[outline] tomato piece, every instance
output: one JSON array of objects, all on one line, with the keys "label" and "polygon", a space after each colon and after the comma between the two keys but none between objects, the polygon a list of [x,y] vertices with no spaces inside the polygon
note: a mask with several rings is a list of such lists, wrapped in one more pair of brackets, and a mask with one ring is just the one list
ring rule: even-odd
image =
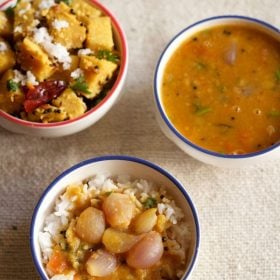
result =
[{"label": "tomato piece", "polygon": [[33,111],[40,106],[47,103],[56,98],[65,90],[67,86],[66,82],[62,81],[43,81],[45,82],[40,82],[39,85],[35,86],[31,88],[24,87],[23,89],[25,93],[24,109],[28,113]]}]

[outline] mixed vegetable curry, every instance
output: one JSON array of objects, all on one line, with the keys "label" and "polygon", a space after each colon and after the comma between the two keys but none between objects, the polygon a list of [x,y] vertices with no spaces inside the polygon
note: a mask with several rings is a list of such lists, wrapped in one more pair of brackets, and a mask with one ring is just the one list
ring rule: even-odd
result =
[{"label": "mixed vegetable curry", "polygon": [[[45,267],[51,279],[92,280],[102,279],[107,280],[141,280],[180,279],[184,272],[187,260],[186,253],[188,249],[186,245],[189,241],[188,228],[181,216],[177,215],[173,203],[162,189],[158,192],[152,191],[151,196],[147,193],[137,192],[127,186],[123,189],[118,189],[108,192],[101,189],[85,192],[85,184],[76,184],[68,186],[66,191],[60,198],[62,202],[57,201],[54,213],[47,217],[44,227],[45,232],[41,234],[42,244],[52,243],[51,254],[47,248],[48,256],[45,260]],[[60,218],[68,222],[55,234],[53,228],[60,227],[60,222],[55,225]],[[52,241],[43,241],[45,236],[50,236],[51,231]],[[64,205],[70,205],[68,211],[64,209]]]},{"label": "mixed vegetable curry", "polygon": [[244,154],[259,151],[277,143],[280,138],[280,45],[279,41],[264,33],[247,26],[239,25],[228,25],[215,27],[198,33],[178,47],[168,63],[165,70],[162,86],[162,97],[165,110],[170,120],[179,132],[194,143],[209,150],[225,154]]},{"label": "mixed vegetable curry", "polygon": [[77,118],[93,107],[103,99],[114,82],[119,68],[120,58],[115,46],[110,18],[94,7],[90,2],[83,0],[59,1],[49,0],[45,1],[39,0],[19,0],[16,6],[5,11],[0,11],[0,109],[8,113],[28,121],[45,123],[56,122]]}]

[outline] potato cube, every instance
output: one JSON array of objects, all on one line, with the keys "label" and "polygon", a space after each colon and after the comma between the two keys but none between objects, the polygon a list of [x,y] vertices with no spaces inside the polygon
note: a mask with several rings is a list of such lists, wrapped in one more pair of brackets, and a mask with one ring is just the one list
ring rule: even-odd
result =
[{"label": "potato cube", "polygon": [[0,75],[6,71],[10,68],[12,68],[15,64],[15,55],[13,51],[11,49],[8,43],[3,40],[2,41],[0,37]]},{"label": "potato cube", "polygon": [[109,17],[97,17],[92,19],[88,25],[88,31],[86,43],[87,48],[89,48],[93,50],[99,50],[101,49],[112,50],[114,46],[113,35],[112,30],[111,21]]},{"label": "potato cube", "polygon": [[73,119],[83,115],[87,108],[86,104],[83,102],[82,98],[79,97],[69,88],[62,93],[59,97],[52,101],[53,105],[54,105],[60,109],[62,109],[66,112],[69,119]]},{"label": "potato cube", "polygon": [[65,4],[61,2],[60,4],[53,7],[49,11],[47,15],[47,20],[49,27],[50,33],[53,38],[55,43],[59,43],[64,46],[68,49],[72,49],[79,48],[83,47],[83,43],[86,38],[86,29],[81,22],[77,20],[76,16],[65,10]]},{"label": "potato cube", "polygon": [[87,1],[75,0],[73,0],[71,4],[72,9],[73,9],[76,14],[77,18],[86,25],[90,22],[93,18],[101,16],[101,11],[97,9],[91,4]]},{"label": "potato cube", "polygon": [[9,90],[8,86],[8,82],[14,78],[14,75],[13,70],[8,70],[3,76],[1,80],[0,81],[0,109],[10,114],[15,114],[20,112],[24,99],[24,95],[20,88],[21,87],[16,88],[13,90]]},{"label": "potato cube", "polygon": [[82,56],[80,60],[80,68],[83,70],[85,79],[88,85],[90,93],[92,94],[83,93],[85,94],[82,93],[85,97],[91,99],[98,95],[101,91],[103,87],[103,86],[112,76],[114,72],[117,68],[117,64],[111,62],[103,59],[99,59],[93,56]]},{"label": "potato cube", "polygon": [[0,11],[0,36],[4,36],[4,37],[8,36],[12,34],[12,25],[9,19],[5,13],[6,12]]},{"label": "potato cube", "polygon": [[55,68],[52,61],[50,60],[48,56],[40,46],[32,41],[30,38],[25,38],[18,48],[18,62],[24,70],[28,71],[28,70],[32,72],[36,77],[39,81],[44,81],[43,80],[48,78],[49,77],[54,73],[55,69]]}]

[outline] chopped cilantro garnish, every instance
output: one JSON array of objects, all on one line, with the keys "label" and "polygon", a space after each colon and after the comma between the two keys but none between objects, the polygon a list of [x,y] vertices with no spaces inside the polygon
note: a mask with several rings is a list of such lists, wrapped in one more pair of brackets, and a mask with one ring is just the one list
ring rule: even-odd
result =
[{"label": "chopped cilantro garnish", "polygon": [[14,15],[14,10],[17,5],[20,1],[21,0],[17,0],[16,4],[13,6],[8,7],[5,11],[6,15],[9,17],[13,17]]},{"label": "chopped cilantro garnish", "polygon": [[92,94],[91,93],[89,90],[88,85],[85,80],[83,76],[78,77],[80,78],[75,79],[74,85],[73,83],[71,87],[74,91],[81,92],[88,94]]},{"label": "chopped cilantro garnish", "polygon": [[277,82],[280,82],[280,69],[278,69],[275,73],[275,77]]},{"label": "chopped cilantro garnish", "polygon": [[280,117],[280,111],[278,110],[273,110],[269,112],[268,115],[270,117]]},{"label": "chopped cilantro garnish", "polygon": [[5,12],[8,17],[13,17],[14,13],[14,8],[12,7],[10,7],[6,9]]},{"label": "chopped cilantro garnish", "polygon": [[68,5],[70,5],[72,1],[73,0],[58,0],[55,2],[59,2],[57,3],[62,2],[63,2]]},{"label": "chopped cilantro garnish", "polygon": [[157,200],[155,198],[149,197],[148,197],[143,204],[144,208],[147,209],[155,207],[157,204]]},{"label": "chopped cilantro garnish", "polygon": [[196,69],[198,70],[202,70],[207,68],[207,65],[203,62],[199,61],[198,60],[195,64]]},{"label": "chopped cilantro garnish", "polygon": [[201,105],[200,102],[197,102],[193,104],[195,108],[195,113],[197,116],[201,116],[206,114],[212,111],[212,109],[210,107],[204,106]]},{"label": "chopped cilantro garnish", "polygon": [[201,107],[197,109],[195,113],[196,115],[201,116],[206,114],[212,110],[210,107]]},{"label": "chopped cilantro garnish", "polygon": [[19,88],[19,84],[14,81],[14,80],[11,79],[7,81],[7,88],[9,91],[16,92]]},{"label": "chopped cilantro garnish", "polygon": [[97,53],[97,58],[101,59],[105,59],[114,63],[118,63],[119,61],[120,60],[118,55],[110,51],[106,50],[99,50]]}]

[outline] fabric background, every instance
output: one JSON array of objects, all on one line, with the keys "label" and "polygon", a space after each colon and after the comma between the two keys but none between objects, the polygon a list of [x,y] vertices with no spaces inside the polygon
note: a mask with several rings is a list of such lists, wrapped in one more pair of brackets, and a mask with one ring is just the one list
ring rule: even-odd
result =
[{"label": "fabric background", "polygon": [[111,154],[123,154],[141,157],[157,164],[171,172],[184,183],[198,209],[201,227],[201,244],[198,262],[191,279],[198,280],[206,279],[213,280],[227,279],[234,280],[280,280],[280,221],[279,217],[280,191],[280,160],[261,165],[234,170],[217,168],[200,163],[186,155],[173,144],[161,133],[154,116],[152,83],[154,67],[161,51],[174,34],[195,21],[211,16],[226,14],[238,14],[256,17],[280,27],[279,7],[276,0],[182,0],[178,1],[154,0],[123,0],[119,1],[103,0],[102,2],[117,16],[126,31],[130,52],[129,70],[122,99],[105,117],[92,127],[76,135],[57,139],[45,139],[13,134],[0,128],[0,279],[10,280],[31,279],[39,279],[32,262],[29,247],[29,229],[32,212],[44,188],[61,172],[75,163],[95,156]]}]

